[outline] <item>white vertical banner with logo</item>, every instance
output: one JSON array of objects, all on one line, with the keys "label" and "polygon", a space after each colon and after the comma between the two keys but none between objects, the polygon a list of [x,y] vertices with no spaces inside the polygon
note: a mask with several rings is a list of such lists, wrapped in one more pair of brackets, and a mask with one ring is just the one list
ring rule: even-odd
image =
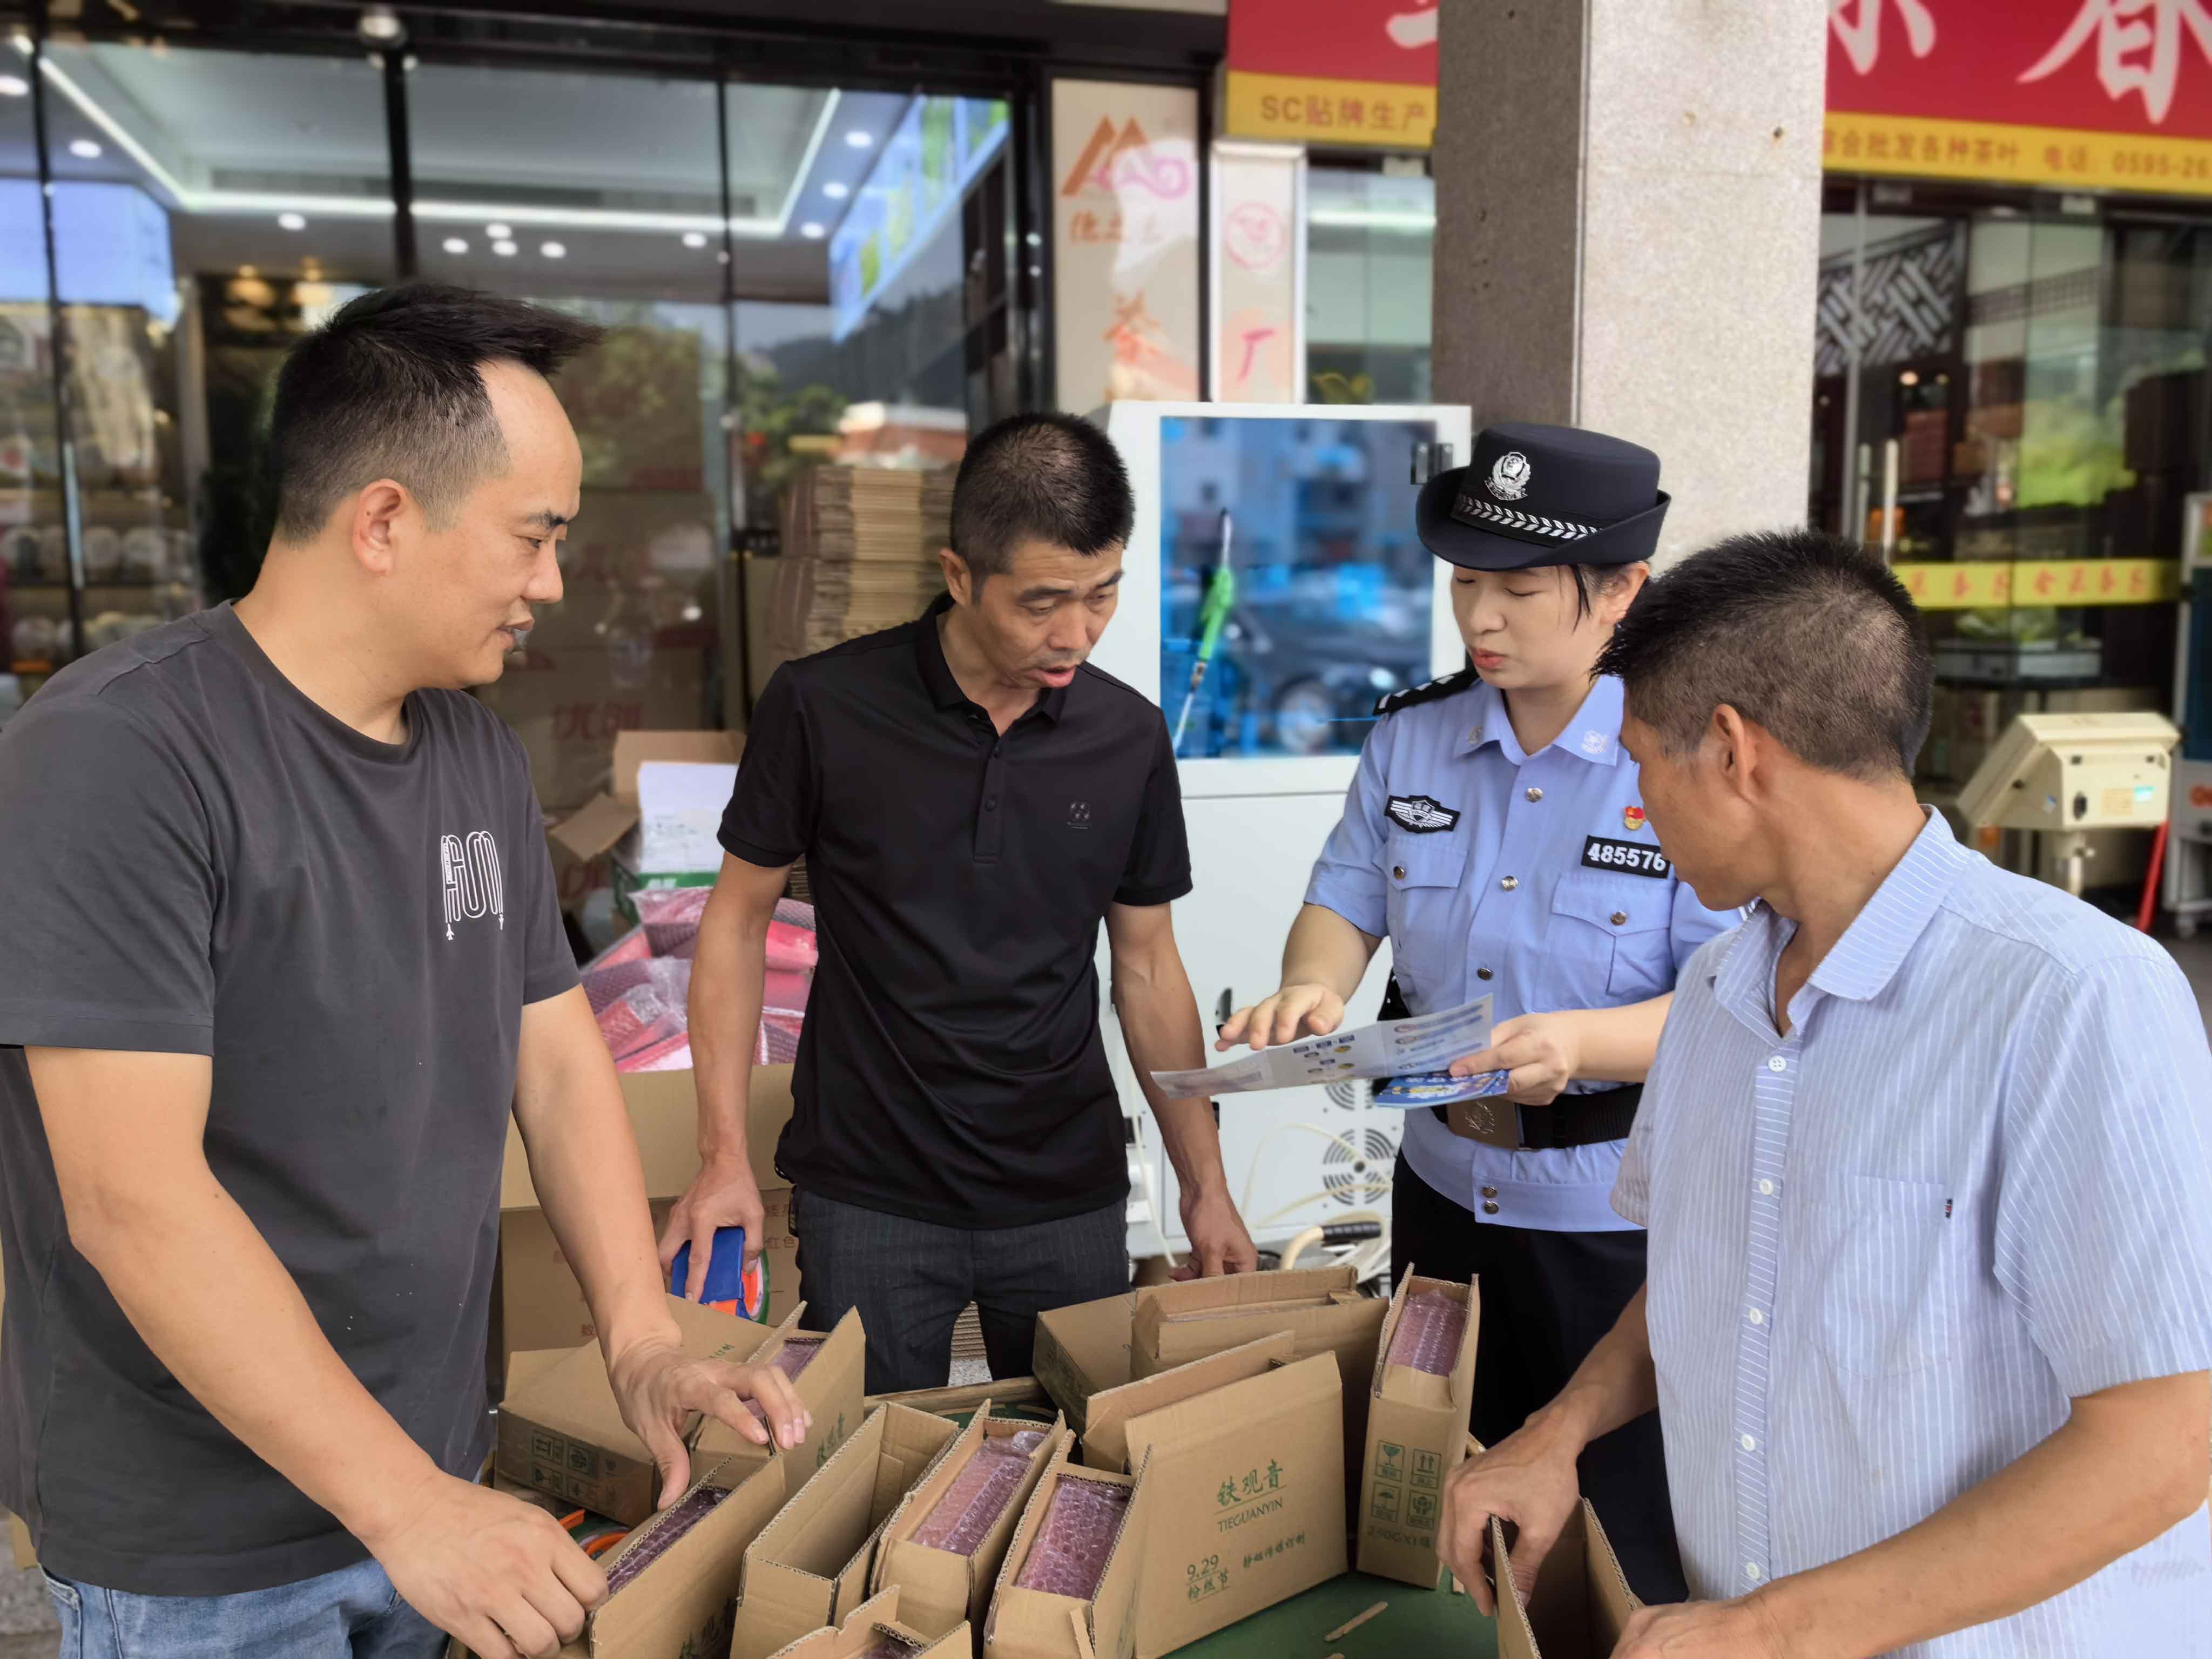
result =
[{"label": "white vertical banner with logo", "polygon": [[1054,300],[1057,404],[1076,413],[1121,398],[1190,400],[1200,397],[1200,331],[1198,96],[1190,88],[1057,79],[1052,88],[1052,161],[1054,182]]},{"label": "white vertical banner with logo", "polygon": [[1217,400],[1240,403],[1296,403],[1302,400],[1305,375],[1304,317],[1306,221],[1305,151],[1300,147],[1217,139],[1212,146],[1211,238],[1211,386]]}]

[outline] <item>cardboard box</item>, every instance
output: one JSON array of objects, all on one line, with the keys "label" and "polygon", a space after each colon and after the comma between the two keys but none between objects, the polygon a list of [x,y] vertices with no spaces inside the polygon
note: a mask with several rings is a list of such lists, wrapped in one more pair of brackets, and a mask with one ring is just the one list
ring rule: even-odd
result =
[{"label": "cardboard box", "polygon": [[1293,1339],[1288,1332],[1279,1332],[1253,1343],[1119,1388],[1099,1392],[1091,1398],[1082,1444],[1083,1461],[1087,1467],[1118,1472],[1130,1468],[1127,1426],[1130,1419],[1231,1384],[1267,1374],[1270,1370],[1292,1359]]},{"label": "cardboard box", "polygon": [[1642,1605],[1629,1587],[1592,1506],[1583,1499],[1542,1565],[1525,1607],[1511,1588],[1510,1553],[1502,1524],[1492,1520],[1492,1550],[1498,1583],[1507,1588],[1498,1600],[1498,1644],[1501,1659],[1603,1659],[1612,1654],[1630,1617]]},{"label": "cardboard box", "polygon": [[1137,1659],[1154,1659],[1339,1576],[1347,1565],[1344,1519],[1343,1379],[1331,1354],[1315,1354],[1206,1393],[1187,1396],[1171,1372],[1137,1383],[1173,1402],[1127,1419],[1129,1455],[1153,1489],[1142,1581],[1137,1597]]},{"label": "cardboard box", "polygon": [[1033,1352],[1033,1374],[1074,1430],[1080,1433],[1085,1425],[1088,1402],[1094,1395],[1127,1384],[1132,1378],[1130,1340],[1135,1296],[1126,1294],[1047,1311],[1038,1316]]},{"label": "cardboard box", "polygon": [[888,1635],[908,1648],[908,1659],[973,1659],[971,1629],[964,1621],[940,1638],[932,1639],[900,1620],[902,1597],[899,1587],[892,1586],[856,1607],[841,1627],[816,1629],[777,1651],[773,1659],[855,1659],[876,1645],[881,1637]]},{"label": "cardboard box", "polygon": [[[596,1345],[586,1345],[523,1385],[500,1410],[495,1465],[501,1475],[635,1527],[657,1508],[659,1474],[645,1444],[623,1422],[604,1360]],[[865,1340],[857,1312],[848,1312],[793,1385],[815,1420],[808,1441],[782,1455],[794,1468],[794,1482],[811,1474],[860,1421]],[[673,1297],[667,1299],[689,1356],[766,1364],[793,1333],[798,1311],[775,1332]],[[769,1447],[755,1444],[714,1419],[705,1419],[690,1432],[695,1458],[726,1462],[736,1471],[779,1455]]]},{"label": "cardboard box", "polygon": [[567,887],[571,869],[611,860],[618,904],[628,914],[627,897],[643,888],[712,885],[719,867],[698,871],[651,871],[641,869],[634,836],[641,821],[638,782],[640,767],[647,762],[672,762],[726,766],[740,762],[744,741],[741,732],[695,731],[623,731],[614,738],[611,787],[554,824],[548,831],[559,880]]},{"label": "cardboard box", "polygon": [[[1445,1482],[1466,1455],[1480,1316],[1478,1286],[1422,1278],[1408,1272],[1389,1306],[1370,1387],[1363,1485],[1359,1498],[1358,1565],[1360,1571],[1434,1589],[1443,1570],[1435,1547]],[[1439,1295],[1467,1307],[1466,1324],[1448,1374],[1443,1376],[1388,1362],[1392,1340],[1404,1318],[1410,1295]]]},{"label": "cardboard box", "polygon": [[1295,1358],[1330,1352],[1340,1364],[1346,1468],[1357,1468],[1364,1451],[1369,1391],[1388,1303],[1358,1293],[1354,1268],[1343,1265],[1320,1268],[1260,1273],[1192,1280],[1135,1291],[1130,1348],[1133,1376],[1141,1378],[1285,1329],[1293,1335]]},{"label": "cardboard box", "polygon": [[[1071,1468],[1066,1459],[1072,1442],[1065,1437],[1026,1505],[1001,1568],[985,1628],[983,1659],[1120,1659],[1137,1648],[1138,1602],[1152,1498],[1147,1467],[1133,1475]],[[1087,1599],[1021,1587],[1017,1582],[1041,1533],[1053,1498],[1065,1486],[1084,1481],[1127,1489],[1129,1495],[1096,1589]]]},{"label": "cardboard box", "polygon": [[1001,1438],[1043,1426],[1033,1422],[991,1418],[987,1401],[929,1472],[902,1500],[881,1534],[871,1580],[874,1591],[899,1585],[904,1617],[916,1629],[932,1637],[949,1632],[963,1621],[981,1626],[997,1575],[1025,1504],[1066,1438],[1065,1421],[1055,1417],[1003,1512],[972,1555],[964,1557],[915,1543],[912,1537],[939,1499],[969,1462],[985,1437]]},{"label": "cardboard box", "polygon": [[[598,1335],[586,1301],[539,1206],[520,1129],[510,1121],[502,1175],[500,1272],[490,1340],[495,1376],[502,1376],[514,1352],[544,1348],[572,1348]],[[643,1166],[647,1194],[659,1223],[699,1170],[695,1073],[686,1071],[623,1074],[620,1082]],[[790,1066],[754,1066],[751,1075],[748,1123],[749,1152],[764,1204],[769,1286],[767,1322],[781,1323],[802,1300],[796,1260],[797,1243],[789,1228],[789,1188],[773,1167],[776,1145],[792,1113]]]},{"label": "cardboard box", "polygon": [[876,1407],[747,1549],[731,1649],[732,1659],[763,1659],[805,1635],[848,1619],[866,1596],[878,1538],[899,1503],[956,1439],[958,1429],[946,1419],[894,1404]]}]

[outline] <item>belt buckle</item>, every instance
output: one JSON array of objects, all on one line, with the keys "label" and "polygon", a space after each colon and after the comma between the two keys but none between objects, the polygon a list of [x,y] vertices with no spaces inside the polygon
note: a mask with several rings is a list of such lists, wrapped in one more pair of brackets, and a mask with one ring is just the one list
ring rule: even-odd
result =
[{"label": "belt buckle", "polygon": [[1450,1103],[1445,1109],[1448,1126],[1455,1136],[1516,1152],[1524,1150],[1520,1106],[1502,1097],[1484,1097]]}]

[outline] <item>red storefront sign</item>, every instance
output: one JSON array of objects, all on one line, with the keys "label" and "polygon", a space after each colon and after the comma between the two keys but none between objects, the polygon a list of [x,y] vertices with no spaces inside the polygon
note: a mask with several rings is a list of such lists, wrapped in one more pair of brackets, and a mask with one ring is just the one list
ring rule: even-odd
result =
[{"label": "red storefront sign", "polygon": [[1425,148],[1431,143],[1436,109],[1437,0],[1231,0],[1228,21],[1226,128],[1236,136],[1328,144]]},{"label": "red storefront sign", "polygon": [[2212,195],[2212,0],[1830,0],[1825,165],[1835,171],[1991,179],[2030,184]]}]

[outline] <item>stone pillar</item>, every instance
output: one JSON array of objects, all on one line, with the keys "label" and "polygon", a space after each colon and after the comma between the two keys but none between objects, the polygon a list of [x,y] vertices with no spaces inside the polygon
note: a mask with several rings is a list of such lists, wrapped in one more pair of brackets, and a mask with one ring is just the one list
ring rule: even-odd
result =
[{"label": "stone pillar", "polygon": [[1826,0],[1441,0],[1434,305],[1434,397],[1472,404],[1475,425],[1520,418],[1582,425],[1644,443],[1662,456],[1662,485],[1674,498],[1661,545],[1665,561],[1736,530],[1802,523],[1808,497],[1826,33]]}]

